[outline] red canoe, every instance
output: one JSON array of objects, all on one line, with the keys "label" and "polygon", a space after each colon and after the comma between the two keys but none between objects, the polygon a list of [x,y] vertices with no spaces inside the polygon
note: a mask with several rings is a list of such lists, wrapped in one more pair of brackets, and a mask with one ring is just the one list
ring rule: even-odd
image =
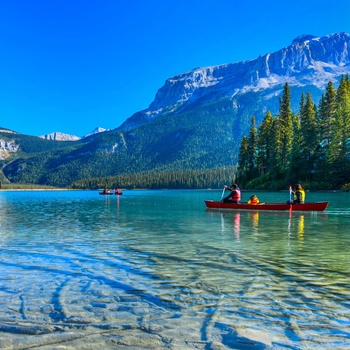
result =
[{"label": "red canoe", "polygon": [[99,192],[100,195],[122,195],[123,193],[124,192],[115,193],[117,192]]},{"label": "red canoe", "polygon": [[289,211],[290,209],[293,211],[323,211],[328,207],[328,202],[317,202],[301,204],[296,204],[290,205],[286,203],[280,202],[272,203],[274,202],[268,203],[263,203],[255,205],[250,205],[244,202],[239,204],[233,203],[222,203],[217,201],[207,200],[205,202],[207,208],[218,209],[246,210],[254,210],[254,211],[258,210],[279,211]]}]

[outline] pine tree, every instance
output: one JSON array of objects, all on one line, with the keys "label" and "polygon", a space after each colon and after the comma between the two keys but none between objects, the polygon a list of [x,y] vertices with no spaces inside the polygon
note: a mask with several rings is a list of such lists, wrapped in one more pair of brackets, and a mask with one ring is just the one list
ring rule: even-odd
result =
[{"label": "pine tree", "polygon": [[269,171],[271,167],[271,159],[273,143],[273,127],[274,121],[272,115],[270,111],[268,111],[265,116],[259,128],[258,135],[258,141],[257,145],[258,153],[258,157],[257,161],[259,172],[262,175]]},{"label": "pine tree", "polygon": [[348,78],[347,78],[343,76],[342,75],[339,86],[336,92],[336,104],[338,108],[344,101],[347,97],[347,95],[349,91],[348,82]]},{"label": "pine tree", "polygon": [[240,147],[239,151],[238,162],[238,170],[237,181],[243,186],[247,183],[248,179],[248,163],[249,159],[248,152],[248,140],[246,136],[243,136]]},{"label": "pine tree", "polygon": [[318,115],[317,115],[319,127],[320,134],[319,136],[320,142],[317,154],[317,177],[323,180],[327,179],[332,167],[332,163],[329,156],[329,149],[332,138],[332,130],[336,112],[337,108],[336,101],[336,91],[332,82],[330,81],[327,85],[325,94],[322,95],[319,105],[318,110]]},{"label": "pine tree", "polygon": [[291,163],[289,169],[289,182],[294,183],[298,182],[300,178],[301,174],[302,165],[301,148],[301,123],[300,123],[302,112],[305,107],[305,96],[303,92],[301,96],[299,114],[293,116],[292,125],[293,123],[293,135],[291,155]]},{"label": "pine tree", "polygon": [[257,152],[258,138],[256,124],[255,118],[256,117],[252,116],[251,121],[251,126],[248,138],[248,147],[247,151],[248,158],[247,162],[248,180],[254,179],[258,174],[257,167]]},{"label": "pine tree", "polygon": [[337,93],[331,80],[327,85],[325,95],[322,96],[319,106],[318,115],[318,119],[320,127],[320,136],[321,142],[323,147],[328,147],[332,137],[331,130],[333,121],[334,121],[336,110],[336,95]]},{"label": "pine tree", "polygon": [[336,100],[336,111],[334,120],[331,131],[332,133],[332,140],[330,144],[328,155],[329,173],[331,176],[330,180],[335,186],[350,181],[349,173],[350,171],[350,96],[350,87],[348,78],[342,77],[337,91]]},{"label": "pine tree", "polygon": [[291,109],[291,101],[290,88],[287,82],[284,87],[283,97],[280,100],[280,112],[276,126],[276,137],[275,141],[276,149],[277,173],[284,174],[285,175],[289,169],[291,152],[293,136],[293,126],[292,122],[293,116]]},{"label": "pine tree", "polygon": [[300,154],[303,172],[301,173],[302,179],[306,180],[310,180],[314,171],[314,165],[316,158],[316,151],[319,144],[319,134],[316,115],[317,115],[316,110],[315,104],[313,103],[311,94],[308,91],[306,99],[305,104],[302,108],[301,113],[301,118],[300,123],[301,127]]}]

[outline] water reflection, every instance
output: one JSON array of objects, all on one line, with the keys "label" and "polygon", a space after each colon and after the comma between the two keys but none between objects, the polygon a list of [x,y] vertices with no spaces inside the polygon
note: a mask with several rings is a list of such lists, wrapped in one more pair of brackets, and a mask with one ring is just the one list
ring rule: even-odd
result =
[{"label": "water reflection", "polygon": [[291,248],[290,245],[290,238],[292,231],[291,232],[292,224],[292,212],[291,210],[289,211],[288,226],[287,230],[288,234],[288,241],[287,245],[289,252]]},{"label": "water reflection", "polygon": [[304,215],[300,215],[299,221],[298,224],[298,238],[300,243],[299,248],[301,250],[303,249],[304,233],[305,222],[305,217]]},{"label": "water reflection", "polygon": [[298,242],[298,250],[304,249],[305,237],[306,235],[310,237],[310,241],[314,239],[314,235],[319,226],[322,226],[328,217],[327,213],[318,214],[314,213],[292,212],[270,212],[248,211],[222,211],[207,209],[207,212],[214,218],[220,218],[221,234],[226,235],[232,234],[237,240],[241,240],[243,236],[247,237],[248,232],[255,240],[268,237],[273,238],[277,234],[283,237],[289,251],[295,248],[295,242]]},{"label": "water reflection", "polygon": [[259,234],[259,218],[260,213],[257,211],[241,211],[225,212],[214,210],[207,210],[211,215],[216,216],[220,216],[221,228],[221,234],[233,234],[235,238],[239,241],[241,237],[242,228],[244,233],[249,231],[257,241]]},{"label": "water reflection", "polygon": [[119,195],[115,196],[117,197],[116,200],[116,221],[119,221],[120,217],[120,197]]},{"label": "water reflection", "polygon": [[235,236],[239,241],[240,233],[240,213],[236,213],[235,215],[234,226],[234,230]]},{"label": "water reflection", "polygon": [[224,213],[219,213],[221,222],[221,233],[223,234],[233,232],[235,237],[239,242],[240,236],[240,222],[241,216],[240,212],[237,212],[233,214],[225,217]]},{"label": "water reflection", "polygon": [[248,217],[249,223],[252,228],[252,231],[255,239],[258,239],[258,234],[259,216],[259,212],[257,211],[255,212],[248,212]]}]

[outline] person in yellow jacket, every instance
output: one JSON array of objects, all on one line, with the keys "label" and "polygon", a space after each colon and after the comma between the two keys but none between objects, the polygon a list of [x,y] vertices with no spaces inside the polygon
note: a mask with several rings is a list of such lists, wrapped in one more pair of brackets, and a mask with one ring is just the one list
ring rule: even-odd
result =
[{"label": "person in yellow jacket", "polygon": [[292,203],[290,204],[304,204],[305,202],[305,192],[301,185],[300,184],[296,184],[294,187],[294,191],[292,191],[293,197]]}]

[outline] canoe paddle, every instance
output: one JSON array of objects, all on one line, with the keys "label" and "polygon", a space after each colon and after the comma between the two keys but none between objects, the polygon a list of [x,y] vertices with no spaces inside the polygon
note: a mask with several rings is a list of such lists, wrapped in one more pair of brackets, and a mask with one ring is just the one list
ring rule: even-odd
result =
[{"label": "canoe paddle", "polygon": [[221,201],[224,195],[225,190],[226,188],[224,186],[221,198]]},{"label": "canoe paddle", "polygon": [[292,210],[292,188],[293,187],[289,186],[290,198],[289,202],[290,206],[289,210],[291,214]]}]

